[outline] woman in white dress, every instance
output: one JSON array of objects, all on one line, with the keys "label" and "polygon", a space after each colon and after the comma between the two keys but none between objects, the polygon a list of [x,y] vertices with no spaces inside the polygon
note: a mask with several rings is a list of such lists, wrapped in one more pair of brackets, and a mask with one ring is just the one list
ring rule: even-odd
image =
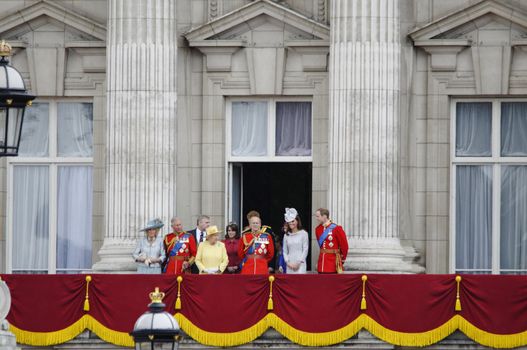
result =
[{"label": "woman in white dress", "polygon": [[288,228],[283,240],[283,254],[284,260],[287,265],[287,269],[286,273],[291,274],[299,274],[306,273],[307,268],[306,265],[306,260],[309,248],[309,242],[308,233],[303,228],[297,211],[293,208],[286,208],[286,211],[284,215],[285,220],[288,226]]}]

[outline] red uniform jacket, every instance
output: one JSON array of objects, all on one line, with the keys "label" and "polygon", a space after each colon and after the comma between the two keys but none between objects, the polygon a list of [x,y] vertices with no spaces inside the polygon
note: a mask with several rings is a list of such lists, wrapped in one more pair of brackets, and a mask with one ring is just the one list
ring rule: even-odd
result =
[{"label": "red uniform jacket", "polygon": [[248,232],[243,234],[238,247],[238,255],[242,260],[242,274],[268,274],[268,263],[274,258],[274,249],[273,240],[270,234],[258,232],[259,233]]},{"label": "red uniform jacket", "polygon": [[[337,257],[336,253],[323,252],[324,250],[331,251],[339,250],[342,264],[343,264],[347,256],[348,250],[348,243],[346,235],[342,227],[337,225],[323,242],[317,265],[317,269],[319,273],[333,273],[337,272]],[[326,228],[320,225],[316,227],[316,236],[318,240]]]},{"label": "red uniform jacket", "polygon": [[185,232],[180,232],[176,234],[171,233],[166,236],[164,240],[164,245],[166,253],[166,257],[167,261],[165,273],[170,274],[179,274],[183,273],[183,262],[187,261],[191,264],[193,263],[197,252],[197,247],[195,239],[193,235]]}]

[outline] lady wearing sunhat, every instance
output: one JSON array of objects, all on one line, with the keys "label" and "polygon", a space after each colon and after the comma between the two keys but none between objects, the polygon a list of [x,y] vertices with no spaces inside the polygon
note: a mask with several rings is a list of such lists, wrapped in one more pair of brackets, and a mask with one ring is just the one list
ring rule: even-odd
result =
[{"label": "lady wearing sunhat", "polygon": [[141,230],[141,232],[145,232],[145,236],[139,239],[135,250],[133,253],[133,257],[137,264],[137,272],[143,274],[161,274],[161,265],[165,258],[166,257],[162,239],[158,235],[160,230],[164,225],[162,221],[156,218],[148,221],[146,227]]},{"label": "lady wearing sunhat", "polygon": [[219,241],[219,232],[217,226],[209,226],[206,230],[206,241],[200,244],[197,251],[195,262],[201,274],[222,274],[228,265],[228,258],[226,249],[224,243]]}]

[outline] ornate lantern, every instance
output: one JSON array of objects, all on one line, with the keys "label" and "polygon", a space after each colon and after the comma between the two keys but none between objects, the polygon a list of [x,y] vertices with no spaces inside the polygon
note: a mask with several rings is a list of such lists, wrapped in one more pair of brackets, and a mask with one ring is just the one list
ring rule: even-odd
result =
[{"label": "ornate lantern", "polygon": [[133,330],[130,334],[134,338],[136,350],[151,350],[164,348],[163,345],[166,344],[166,348],[173,350],[177,349],[181,338],[179,325],[176,319],[169,313],[164,311],[165,305],[162,300],[166,294],[158,290],[160,289],[156,287],[154,292],[150,292],[151,303],[148,305],[149,311],[140,316],[136,322]]},{"label": "ornate lantern", "polygon": [[0,156],[17,156],[19,147],[24,116],[25,108],[30,105],[35,96],[28,94],[22,77],[16,69],[9,65],[8,57],[11,55],[11,45],[2,40],[0,44]]}]

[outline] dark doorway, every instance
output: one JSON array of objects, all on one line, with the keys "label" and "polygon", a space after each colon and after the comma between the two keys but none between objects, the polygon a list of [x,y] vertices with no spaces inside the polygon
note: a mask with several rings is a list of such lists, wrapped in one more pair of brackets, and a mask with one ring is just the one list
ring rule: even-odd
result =
[{"label": "dark doorway", "polygon": [[[312,163],[243,163],[241,167],[243,182],[241,201],[243,226],[247,226],[246,213],[251,210],[257,210],[261,215],[263,224],[271,226],[274,232],[281,237],[281,229],[284,222],[285,207],[296,208],[299,213],[304,228],[308,233],[311,240],[311,230],[312,172]],[[307,259],[308,270],[311,269],[310,258],[311,252]]]}]

